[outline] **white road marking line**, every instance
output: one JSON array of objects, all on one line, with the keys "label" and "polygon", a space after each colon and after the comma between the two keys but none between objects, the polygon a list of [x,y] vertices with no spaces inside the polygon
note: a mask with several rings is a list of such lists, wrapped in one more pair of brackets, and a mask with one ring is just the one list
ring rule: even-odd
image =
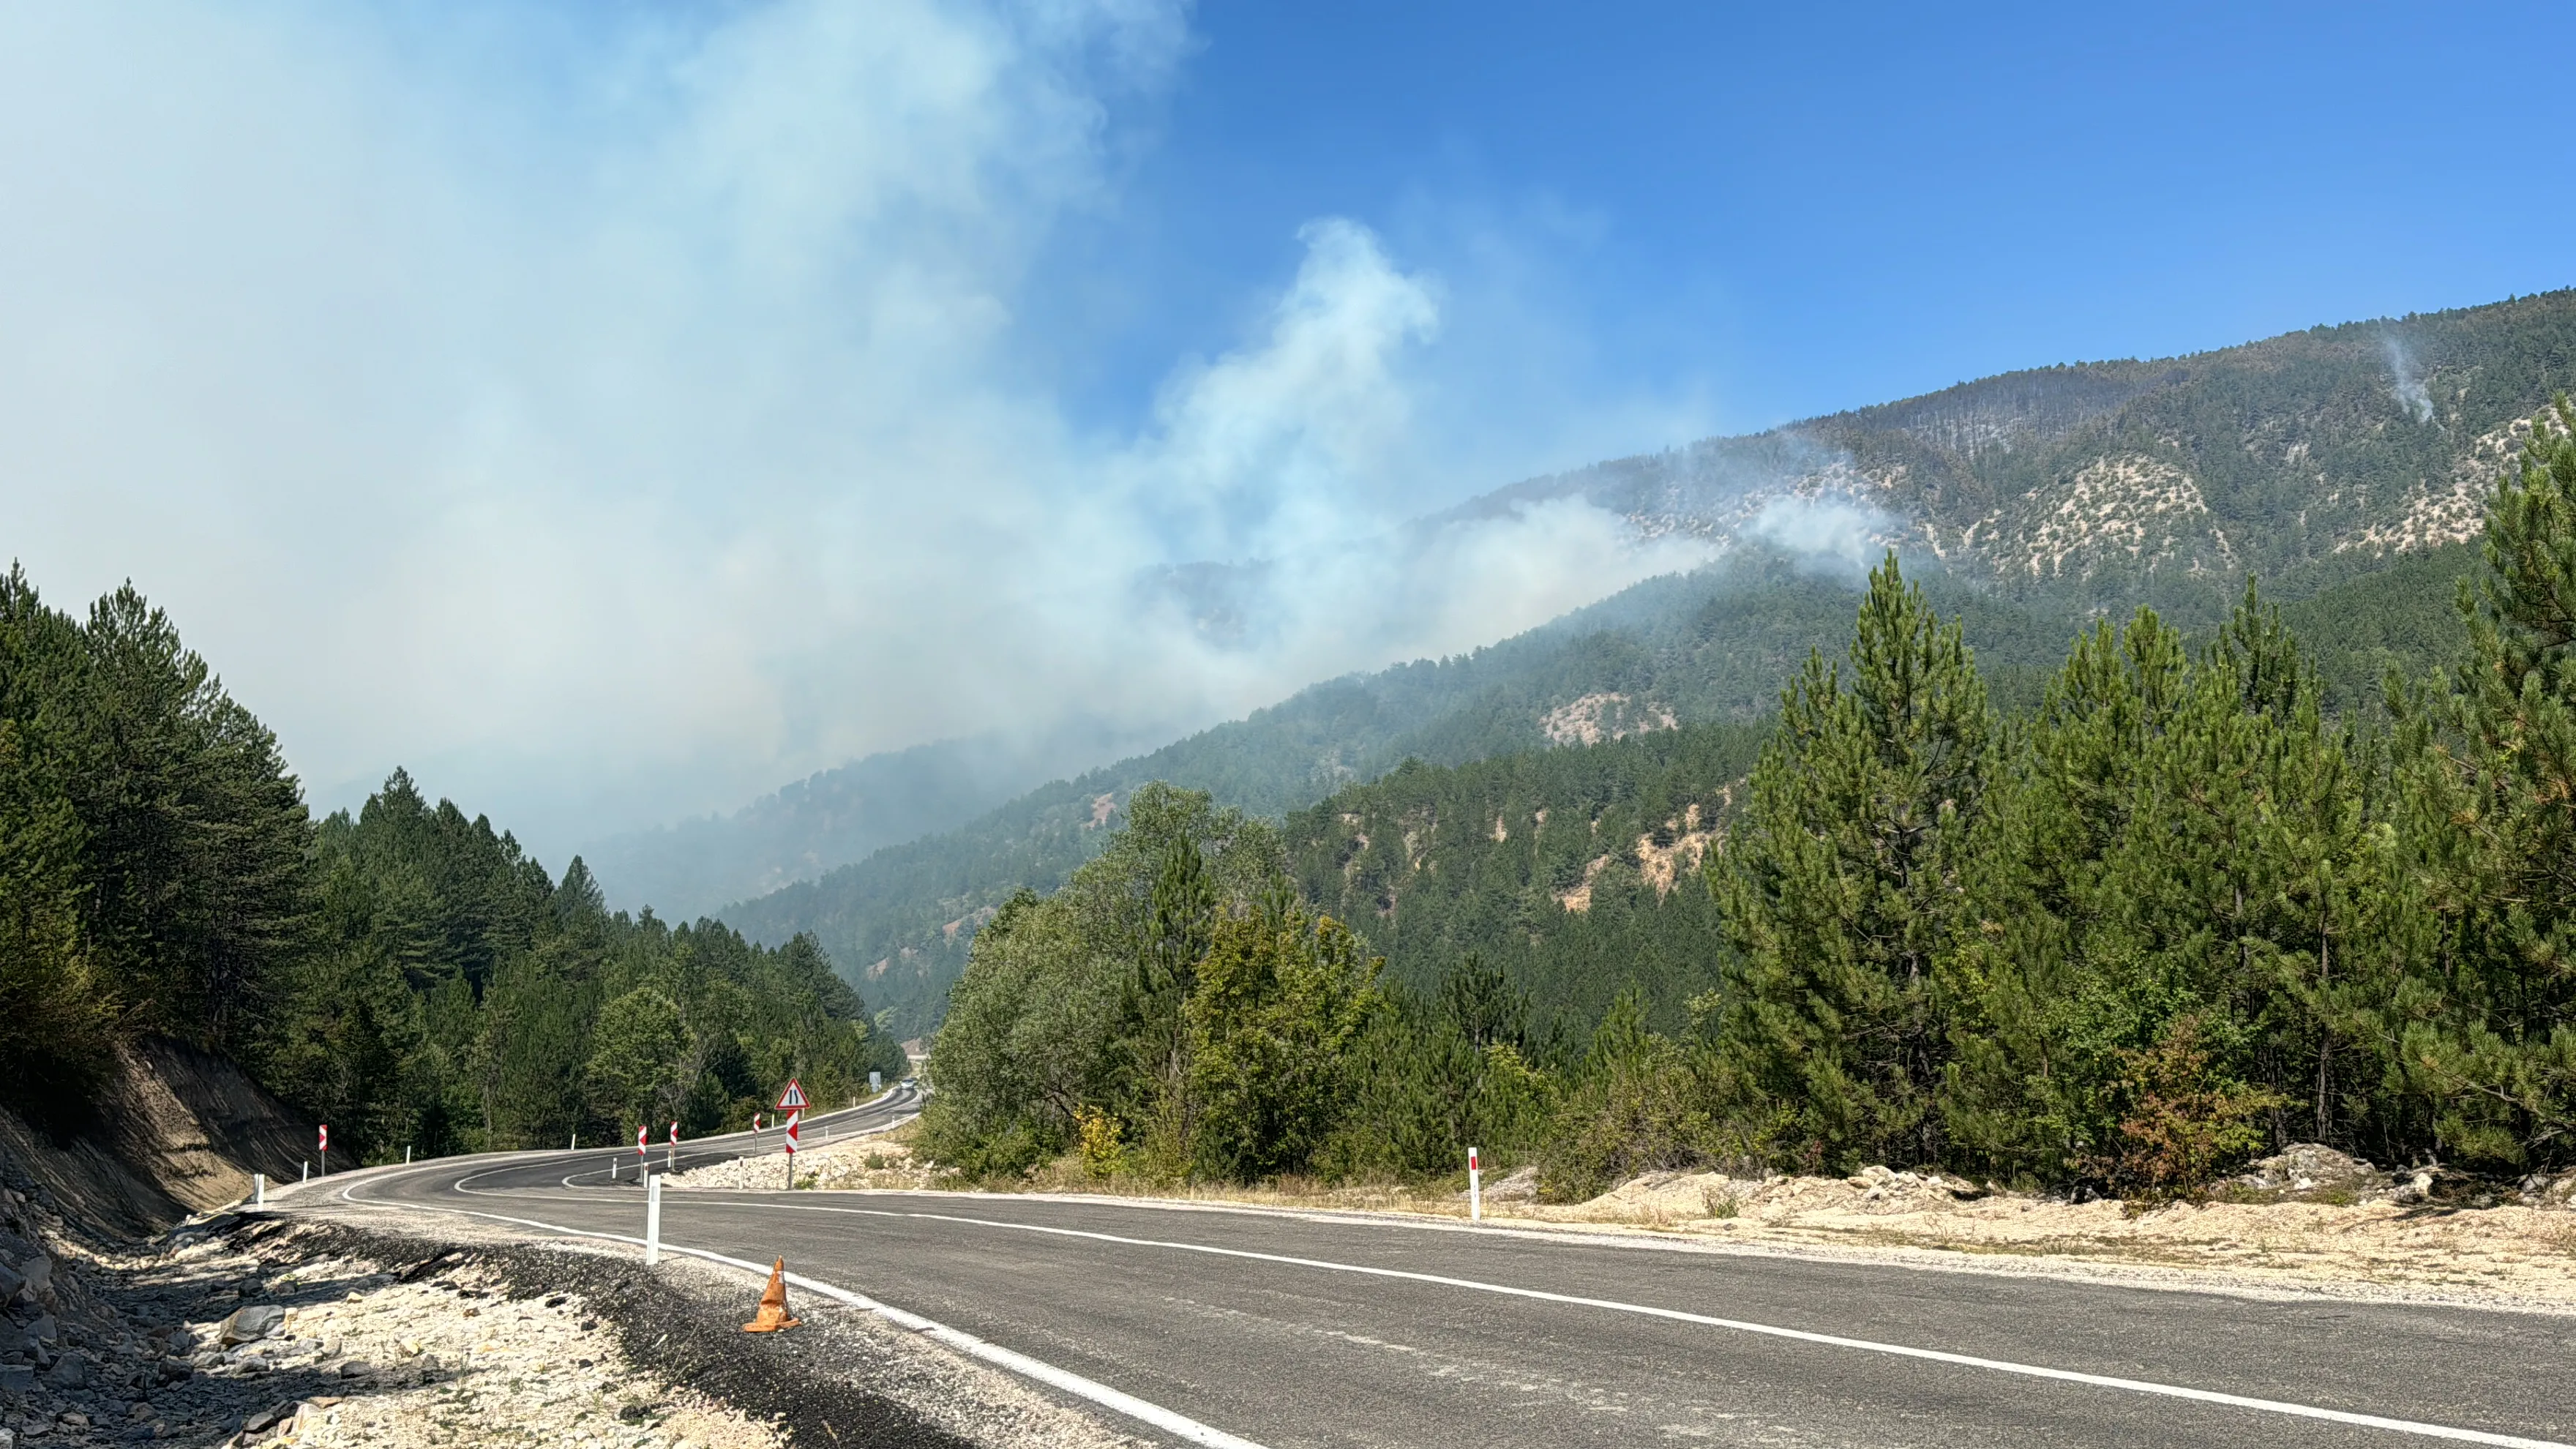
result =
[{"label": "white road marking line", "polygon": [[[1208,1449],[1265,1449],[1257,1442],[1233,1435],[1153,1403],[951,1327],[805,1275],[787,1273],[787,1282],[857,1309],[872,1312],[905,1329],[936,1340],[970,1356],[1043,1383]],[[368,1201],[351,1196],[359,1184],[344,1186],[339,1197],[351,1206],[450,1213],[536,1228],[561,1235],[641,1245],[642,1239],[621,1234],[588,1231],[532,1220],[476,1211]],[[660,1246],[664,1252],[682,1253],[764,1276],[769,1270],[758,1264],[705,1250],[676,1245],[665,1236]]]},{"label": "white road marking line", "polygon": [[757,1206],[784,1211],[839,1213],[948,1222],[988,1228],[1023,1231],[1409,1281],[1696,1324],[1747,1333],[2048,1380],[2061,1381],[2389,1431],[2421,1437],[2518,1449],[2576,1449],[2576,1445],[2175,1385],[2103,1375],[1809,1331],[1657,1307],[1419,1272],[1034,1224],[981,1219],[947,1214],[760,1202]]}]

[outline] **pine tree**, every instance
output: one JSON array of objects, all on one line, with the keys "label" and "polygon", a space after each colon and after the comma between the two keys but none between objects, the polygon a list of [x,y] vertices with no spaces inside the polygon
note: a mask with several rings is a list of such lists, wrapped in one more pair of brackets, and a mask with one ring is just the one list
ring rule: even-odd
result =
[{"label": "pine tree", "polygon": [[[2081,1177],[2153,1195],[2195,1191],[2235,1153],[2267,1137],[2312,1136],[2350,1144],[2372,1108],[2377,1067],[2353,1049],[2355,965],[2337,954],[2366,929],[2378,842],[2370,810],[2372,770],[2347,731],[2326,722],[2316,675],[2250,581],[2236,613],[2196,664],[2151,610],[2119,633],[2104,624],[2080,638],[2028,728],[2012,741],[1967,872],[1977,927],[1960,933],[1945,978],[1958,1011],[1945,1111],[1964,1166],[2042,1181]],[[2267,1113],[2258,1133],[2240,1118]]]},{"label": "pine tree", "polygon": [[2400,708],[2409,881],[2439,927],[2415,940],[2406,980],[2387,1003],[2384,1027],[2407,1082],[2434,1105],[2437,1140],[2462,1157],[2516,1166],[2576,1159],[2576,862],[2576,412],[2561,398],[2555,424],[2536,427],[2518,475],[2503,479],[2488,511],[2484,576],[2460,591],[2471,651],[2442,695]]},{"label": "pine tree", "polygon": [[1959,869],[1963,836],[1982,808],[1995,728],[1984,687],[1957,623],[1942,624],[1890,555],[1871,575],[1850,654],[1850,678],[1815,654],[1782,701],[1783,718],[1752,779],[1752,799],[1711,871],[1731,949],[1720,1035],[1733,1074],[1757,1099],[1747,1107],[1776,1117],[1786,1155],[1811,1165],[1938,1161],[1940,1123],[1932,1107],[1948,1050],[1933,973],[1959,915]]},{"label": "pine tree", "polygon": [[2189,685],[2189,661],[2180,636],[2143,608],[2125,631],[2103,623],[2079,636],[2033,718],[2005,736],[1987,805],[1964,849],[1963,882],[1973,916],[1953,937],[1943,973],[1955,1053],[1943,1091],[1943,1116],[1960,1165],[2013,1178],[2060,1180],[2097,1144],[2107,1107],[2101,1100],[2107,1052],[2136,1033],[2114,1031],[2106,1042],[2098,1020],[2117,999],[2098,958],[2108,915],[2123,908],[2117,858],[2131,840],[2150,752],[2171,726]]}]

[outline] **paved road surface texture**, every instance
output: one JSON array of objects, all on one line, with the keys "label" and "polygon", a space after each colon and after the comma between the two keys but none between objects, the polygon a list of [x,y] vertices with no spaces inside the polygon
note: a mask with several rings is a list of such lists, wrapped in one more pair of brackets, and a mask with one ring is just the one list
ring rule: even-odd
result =
[{"label": "paved road surface texture", "polygon": [[[1159,1407],[1202,1441],[1270,1446],[1674,1444],[2032,1446],[2555,1444],[2576,1441],[2576,1317],[2133,1289],[2033,1278],[1702,1251],[1652,1244],[1241,1210],[958,1193],[671,1193],[664,1198],[665,1243],[793,1269]],[[630,1147],[615,1186],[601,1151],[466,1159],[353,1175],[328,1197],[479,1214],[594,1233],[640,1235],[644,1216]],[[812,1121],[844,1133],[912,1110],[908,1089],[869,1107]],[[684,1159],[776,1151],[772,1132],[694,1144]]]}]

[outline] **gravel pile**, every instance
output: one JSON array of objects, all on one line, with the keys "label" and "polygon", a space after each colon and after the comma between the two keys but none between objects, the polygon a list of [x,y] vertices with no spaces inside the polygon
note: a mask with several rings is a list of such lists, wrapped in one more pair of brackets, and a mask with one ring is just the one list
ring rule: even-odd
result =
[{"label": "gravel pile", "polygon": [[1737,1178],[1721,1173],[1658,1172],[1638,1177],[1592,1200],[1556,1214],[1564,1221],[1655,1222],[1703,1218],[1778,1217],[1821,1210],[1877,1215],[1937,1210],[1984,1193],[1966,1180],[1935,1173],[1913,1173],[1872,1165],[1845,1179],[1807,1176]]},{"label": "gravel pile", "polygon": [[[871,1135],[818,1144],[796,1154],[794,1186],[799,1189],[917,1189],[936,1185],[934,1172],[915,1158],[909,1145],[888,1135]],[[664,1180],[667,1189],[779,1190],[787,1186],[786,1169],[780,1153],[735,1159],[668,1175]]]}]

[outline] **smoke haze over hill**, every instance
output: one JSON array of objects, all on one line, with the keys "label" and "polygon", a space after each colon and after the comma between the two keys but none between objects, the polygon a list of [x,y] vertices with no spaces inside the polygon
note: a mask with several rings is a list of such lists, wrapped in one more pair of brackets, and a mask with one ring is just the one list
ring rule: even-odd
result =
[{"label": "smoke haze over hill", "polygon": [[[1575,502],[1498,518],[1395,570],[1385,543],[1401,520],[1529,465],[1690,430],[1690,411],[1594,404],[1542,362],[1507,393],[1551,404],[1497,417],[1480,358],[1545,352],[1532,313],[1488,307],[1479,281],[1410,266],[1357,221],[1315,219],[1283,272],[1123,425],[1073,415],[1030,357],[1079,348],[1079,338],[1033,336],[1024,306],[1066,221],[1117,205],[1122,168],[1192,44],[1183,7],[1150,1],[851,8],[786,0],[699,14],[638,8],[611,22],[488,7],[427,20],[357,7],[13,11],[0,24],[1,193],[16,223],[0,231],[0,457],[16,553],[68,598],[131,578],[185,616],[280,735],[321,805],[347,803],[398,763],[557,853],[584,835],[736,803],[819,766],[939,737],[1046,730],[1069,712],[1150,734],[1241,713],[1320,675],[1478,644],[1700,555],[1694,543],[1638,550],[1613,517]],[[1271,559],[1252,636],[1210,639],[1185,608],[1138,609],[1137,580],[1174,563]]]}]

